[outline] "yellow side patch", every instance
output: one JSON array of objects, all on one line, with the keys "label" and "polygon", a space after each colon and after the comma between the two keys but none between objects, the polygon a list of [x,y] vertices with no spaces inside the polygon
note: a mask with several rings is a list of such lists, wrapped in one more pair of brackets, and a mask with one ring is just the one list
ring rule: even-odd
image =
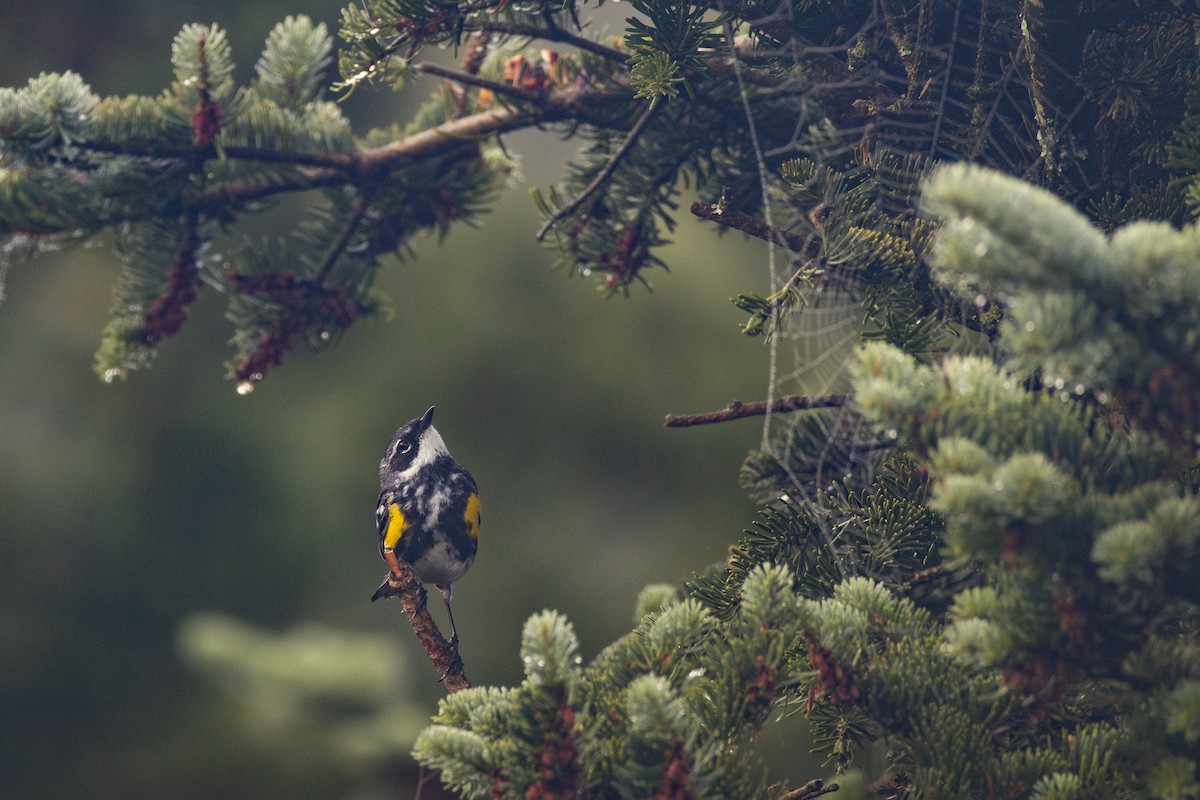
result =
[{"label": "yellow side patch", "polygon": [[478,539],[481,516],[481,503],[477,493],[472,493],[468,498],[464,514],[464,520],[468,528],[468,532],[472,539]]},{"label": "yellow side patch", "polygon": [[394,503],[388,504],[389,519],[384,538],[384,546],[387,548],[394,548],[401,538],[409,526],[405,517],[399,505]]}]

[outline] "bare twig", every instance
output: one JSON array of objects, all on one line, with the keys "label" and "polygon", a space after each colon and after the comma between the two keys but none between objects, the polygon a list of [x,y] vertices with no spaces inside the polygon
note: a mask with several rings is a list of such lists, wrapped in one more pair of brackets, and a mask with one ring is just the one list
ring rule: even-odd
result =
[{"label": "bare twig", "polygon": [[557,222],[570,216],[610,178],[618,165],[632,149],[637,139],[649,123],[658,107],[654,102],[649,102],[631,128],[622,144],[591,182],[573,199],[553,214],[537,233],[536,237],[540,242]]},{"label": "bare twig", "polygon": [[694,201],[690,207],[690,211],[694,216],[736,229],[766,241],[771,241],[792,251],[808,257],[814,257],[819,254],[820,240],[815,237],[804,237],[768,225],[765,221],[738,211],[728,209],[702,201]]},{"label": "bare twig", "polygon": [[799,787],[780,796],[777,800],[814,800],[819,797],[837,791],[839,788],[838,784],[825,784],[820,780],[813,780],[803,786]]},{"label": "bare twig", "polygon": [[419,642],[450,693],[470,688],[470,683],[465,674],[464,667],[455,645],[443,637],[426,606],[424,590],[408,564],[396,558],[395,566],[390,566],[386,590],[382,597],[397,597]]},{"label": "bare twig", "polygon": [[325,257],[314,278],[314,282],[318,285],[323,284],[334,264],[347,246],[363,220],[370,205],[365,197],[359,197],[351,216],[337,240],[330,248]]},{"label": "bare twig", "polygon": [[461,84],[489,90],[496,94],[508,95],[527,102],[537,103],[546,93],[498,81],[493,80],[430,62],[422,62],[415,65],[415,69],[424,73],[444,78]]},{"label": "bare twig", "polygon": [[521,36],[565,43],[618,63],[623,64],[628,60],[631,54],[625,51],[579,36],[559,27],[550,28],[499,20],[490,20],[479,23],[479,30],[510,35]]},{"label": "bare twig", "polygon": [[686,427],[717,423],[772,413],[780,413],[821,408],[835,408],[843,406],[847,401],[847,395],[810,396],[806,395],[789,395],[776,399],[773,403],[761,402],[744,403],[734,400],[725,408],[718,411],[683,415],[667,415],[664,423],[666,427]]}]

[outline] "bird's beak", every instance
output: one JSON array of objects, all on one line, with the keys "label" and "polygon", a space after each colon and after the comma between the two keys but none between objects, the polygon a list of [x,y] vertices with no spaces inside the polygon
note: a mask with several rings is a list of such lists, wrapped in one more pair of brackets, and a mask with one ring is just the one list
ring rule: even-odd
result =
[{"label": "bird's beak", "polygon": [[419,431],[423,431],[431,427],[434,413],[435,407],[431,406],[420,419]]}]

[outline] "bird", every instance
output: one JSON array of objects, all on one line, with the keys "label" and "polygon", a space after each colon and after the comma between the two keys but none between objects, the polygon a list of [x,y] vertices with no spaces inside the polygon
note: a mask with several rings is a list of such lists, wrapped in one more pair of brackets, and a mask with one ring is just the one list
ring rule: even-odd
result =
[{"label": "bird", "polygon": [[[388,575],[372,597],[372,601],[399,594],[395,577],[402,571],[397,558],[407,563],[421,584],[432,584],[440,591],[447,610],[452,632],[451,645],[457,648],[458,636],[451,607],[453,584],[467,572],[476,557],[481,516],[481,506],[476,482],[470,473],[455,461],[432,423],[435,407],[431,406],[424,415],[407,423],[396,431],[388,443],[379,467],[380,489],[376,512],[380,555],[389,566]],[[426,595],[422,587],[422,605]]]}]

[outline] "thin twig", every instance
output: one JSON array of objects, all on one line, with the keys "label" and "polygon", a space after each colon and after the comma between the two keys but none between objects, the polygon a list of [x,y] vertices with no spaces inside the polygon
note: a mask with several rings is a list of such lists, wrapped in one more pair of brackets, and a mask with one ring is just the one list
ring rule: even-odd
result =
[{"label": "thin twig", "polygon": [[314,282],[319,286],[324,282],[337,259],[348,245],[351,239],[363,220],[370,205],[365,197],[359,197],[351,217],[346,224],[342,232],[335,243],[331,246],[314,278]]},{"label": "thin twig", "polygon": [[545,96],[545,92],[541,92],[478,76],[456,69],[447,67],[430,62],[422,62],[415,65],[415,69],[424,73],[444,78],[461,84],[489,90],[497,94],[505,94],[530,103],[537,103]]},{"label": "thin twig", "polygon": [[825,784],[820,780],[814,780],[804,785],[790,791],[780,796],[778,800],[814,800],[819,797],[837,791],[839,788],[838,784]]},{"label": "thin twig", "polygon": [[673,414],[667,415],[664,423],[666,427],[686,427],[723,422],[772,413],[781,413],[822,408],[836,408],[844,406],[848,399],[846,395],[811,396],[806,395],[789,395],[777,399],[768,406],[767,402],[758,402],[744,403],[734,400],[725,408],[717,411],[694,414],[677,415]]},{"label": "thin twig", "polygon": [[623,65],[630,58],[631,53],[596,42],[558,27],[550,28],[498,20],[480,22],[478,29],[484,31],[540,39],[565,43]]},{"label": "thin twig", "polygon": [[571,216],[581,206],[610,178],[618,165],[632,149],[638,138],[653,117],[658,107],[657,103],[649,102],[630,130],[622,144],[587,187],[573,199],[555,212],[537,233],[536,238],[540,242],[556,223]]},{"label": "thin twig", "polygon": [[694,216],[716,222],[722,225],[733,228],[766,241],[771,241],[792,251],[811,258],[819,254],[820,241],[815,237],[800,236],[768,225],[765,221],[738,211],[727,209],[702,201],[694,201],[690,207],[690,211]]}]

